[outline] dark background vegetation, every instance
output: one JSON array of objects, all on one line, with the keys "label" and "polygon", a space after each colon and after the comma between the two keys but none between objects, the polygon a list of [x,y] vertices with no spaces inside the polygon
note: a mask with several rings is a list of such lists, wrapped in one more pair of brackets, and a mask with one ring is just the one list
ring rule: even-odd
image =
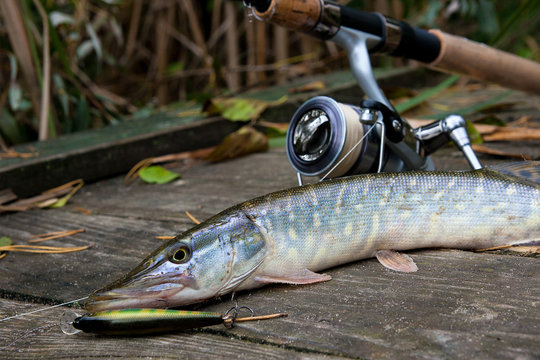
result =
[{"label": "dark background vegetation", "polygon": [[[348,66],[345,53],[331,42],[326,43],[281,28],[256,21],[240,3],[222,0],[93,0],[1,0],[0,8],[0,143],[3,147],[125,121],[132,121],[156,111],[181,106],[187,102],[199,102],[211,96],[234,94],[252,88],[286,83],[289,79],[342,69]],[[448,32],[469,37],[534,60],[540,60],[540,0],[501,1],[479,0],[377,0],[369,1],[354,0],[339,2],[367,11],[378,11],[423,27],[436,27]],[[374,60],[378,67],[405,66],[403,60],[380,57]]]}]

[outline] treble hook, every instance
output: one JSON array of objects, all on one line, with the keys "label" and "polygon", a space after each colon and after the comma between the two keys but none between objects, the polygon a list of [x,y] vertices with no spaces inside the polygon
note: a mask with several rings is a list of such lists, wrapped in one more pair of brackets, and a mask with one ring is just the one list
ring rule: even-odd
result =
[{"label": "treble hook", "polygon": [[[244,309],[249,311],[250,312],[250,316],[249,317],[241,318],[242,319],[247,319],[252,318],[256,315],[253,309],[247,306],[238,306],[238,300],[234,298],[234,292],[233,294],[233,298],[235,302],[235,306],[232,307],[228,310],[227,310],[223,316],[224,325],[228,328],[232,328],[237,320],[239,320],[238,317],[240,313],[240,311]],[[249,321],[247,320],[241,320],[244,321]]]}]

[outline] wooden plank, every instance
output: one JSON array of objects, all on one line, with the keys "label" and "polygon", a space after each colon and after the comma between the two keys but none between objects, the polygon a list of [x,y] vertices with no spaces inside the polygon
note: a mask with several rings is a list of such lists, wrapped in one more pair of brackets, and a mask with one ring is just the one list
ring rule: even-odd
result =
[{"label": "wooden plank", "polygon": [[[21,197],[27,197],[78,178],[88,181],[95,181],[108,176],[126,172],[129,168],[142,159],[149,157],[207,147],[218,144],[224,136],[241,126],[217,117],[199,121],[195,124],[186,124],[175,126],[170,126],[163,130],[156,131],[154,126],[138,135],[130,136],[131,131],[119,138],[114,138],[114,128],[100,131],[95,130],[101,134],[106,131],[111,132],[114,140],[95,143],[91,142],[88,146],[84,146],[84,142],[78,143],[77,139],[84,137],[86,141],[94,136],[85,137],[86,133],[67,136],[56,141],[52,148],[47,148],[46,144],[35,144],[41,156],[0,168],[0,188],[10,188]],[[43,147],[50,151],[52,155],[40,152]]]},{"label": "wooden plank", "polygon": [[[137,338],[112,338],[87,335],[66,337],[53,330],[27,337],[0,352],[0,357],[13,358],[72,356],[107,358],[115,356],[138,357],[238,358],[285,358],[339,356],[354,358],[443,358],[535,359],[540,357],[540,313],[538,309],[540,293],[540,259],[499,254],[429,250],[410,253],[421,269],[415,274],[400,274],[385,269],[374,260],[361,261],[326,271],[334,278],[330,282],[305,286],[271,286],[238,294],[240,304],[250,306],[259,314],[284,311],[289,313],[289,318],[243,325],[231,331],[220,328],[177,334]],[[125,273],[161,243],[155,236],[176,234],[192,226],[183,211],[187,210],[202,220],[240,201],[297,184],[295,174],[287,162],[284,149],[274,149],[267,153],[257,154],[220,164],[200,163],[184,171],[180,180],[166,185],[149,185],[138,182],[126,188],[119,177],[85,185],[65,208],[38,210],[0,216],[0,236],[9,235],[16,243],[24,243],[31,234],[84,227],[87,231],[68,238],[50,241],[50,245],[62,246],[96,244],[91,249],[78,253],[55,255],[9,254],[0,263],[0,317],[39,307],[30,303],[60,302],[81,297]],[[2,323],[0,349],[22,330],[54,322],[60,312],[34,314],[29,319]],[[437,168],[467,169],[468,165],[458,151],[448,147],[434,157]],[[230,298],[205,303],[200,309],[224,311],[232,306]],[[91,216],[80,212],[78,206],[90,210]],[[492,157],[481,157],[482,162],[492,162]]]},{"label": "wooden plank", "polygon": [[[385,269],[373,260],[358,262],[327,271],[334,278],[330,282],[308,286],[271,286],[239,294],[240,304],[253,307],[259,313],[288,312],[290,317],[276,321],[247,324],[236,330],[239,339],[276,344],[306,351],[341,356],[369,358],[405,358],[409,357],[454,358],[473,356],[479,358],[534,358],[540,356],[537,344],[540,340],[538,301],[540,289],[539,259],[504,255],[482,254],[459,251],[419,251],[412,254],[420,269],[416,274],[400,274]],[[71,238],[52,241],[54,245],[83,245],[93,242],[96,247],[80,253],[57,255],[36,255],[10,254],[3,260],[0,269],[0,286],[4,297],[15,297],[26,301],[69,300],[81,297],[128,271],[159,244],[154,235],[177,233],[192,226],[187,218],[178,219],[186,208],[202,219],[234,203],[256,195],[294,184],[294,174],[284,160],[283,149],[215,165],[199,164],[184,173],[183,184],[156,186],[137,184],[131,187],[123,187],[118,178],[86,186],[68,208],[33,211],[0,217],[0,227],[3,233],[21,242],[31,234],[80,227],[88,230]],[[224,311],[231,306],[228,296],[222,300],[207,304],[204,309]],[[91,339],[96,342],[87,351],[89,356],[106,356],[99,348],[102,340],[108,344],[109,339]],[[125,343],[113,343],[121,355],[132,344],[132,340]],[[95,211],[92,215],[84,215],[74,209],[77,204]],[[168,343],[169,335],[148,340]],[[60,351],[57,346],[51,345],[48,351]]]},{"label": "wooden plank", "polygon": [[[338,359],[334,357],[316,352],[303,352],[303,349],[293,349],[256,338],[247,338],[242,335],[237,335],[243,324],[238,324],[235,328],[228,330],[219,325],[203,330],[194,330],[156,336],[134,337],[107,337],[81,333],[74,335],[66,335],[61,332],[58,323],[64,311],[72,311],[65,308],[58,308],[16,319],[3,323],[0,327],[0,358],[9,359],[48,358],[111,358],[124,357],[128,358],[191,359],[222,359],[226,358],[241,359],[303,359],[307,358],[320,359]],[[30,305],[15,301],[1,300],[0,317],[10,313],[35,310],[45,307],[40,305]],[[47,327],[30,334],[28,331],[39,327]]]},{"label": "wooden plank", "polygon": [[[78,178],[82,178],[87,181],[95,181],[102,178],[126,172],[129,168],[142,159],[165,154],[192,150],[215,145],[231,132],[239,128],[243,124],[230,122],[218,117],[206,119],[203,115],[178,118],[177,111],[153,115],[147,118],[126,122],[113,126],[66,135],[44,142],[29,143],[16,147],[17,152],[37,152],[39,156],[26,159],[0,159],[0,189],[10,188],[21,197],[27,197]],[[356,84],[347,71],[319,76],[246,94],[250,98],[271,101],[288,96],[285,103],[269,107],[262,116],[284,122],[289,121],[297,106],[311,96],[347,91],[356,88]],[[287,89],[315,79],[324,79],[326,87],[323,91],[289,95]],[[381,70],[376,71],[376,76],[383,81],[390,78],[394,82],[398,82],[416,71],[408,68]],[[191,109],[199,110],[199,106]]]},{"label": "wooden plank", "polygon": [[239,295],[239,301],[257,307],[258,311],[287,311],[290,315],[280,323],[264,324],[264,328],[247,325],[252,328],[242,332],[255,331],[277,343],[292,344],[344,355],[365,358],[471,358],[508,359],[520,358],[531,359],[540,357],[540,314],[537,301],[540,294],[539,260],[512,256],[481,254],[459,251],[421,251],[410,254],[421,268],[417,274],[400,274],[385,269],[373,259],[327,271],[333,278],[331,282],[309,286],[275,286]]}]

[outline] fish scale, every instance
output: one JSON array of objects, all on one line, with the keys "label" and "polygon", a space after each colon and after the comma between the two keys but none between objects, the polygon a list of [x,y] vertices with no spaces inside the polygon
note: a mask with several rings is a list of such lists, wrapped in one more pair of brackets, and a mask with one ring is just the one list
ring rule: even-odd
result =
[{"label": "fish scale", "polygon": [[[384,174],[334,180],[325,184],[309,185],[258,199],[250,210],[253,214],[264,213],[262,223],[272,230],[272,238],[278,249],[273,266],[280,269],[286,264],[293,262],[316,271],[364,257],[372,257],[377,249],[386,248],[401,250],[425,247],[444,247],[477,248],[507,244],[510,238],[515,238],[519,241],[528,237],[531,231],[538,231],[538,208],[533,205],[538,202],[539,190],[527,185],[509,181],[494,174],[479,172],[421,172],[409,172],[390,175]],[[273,210],[281,208],[283,203],[291,203],[296,216],[292,222],[286,213]],[[348,226],[353,229],[348,237],[343,237]],[[317,189],[317,200],[313,201],[313,190]],[[306,242],[313,237],[321,240],[316,242]],[[307,222],[301,223],[297,218],[307,218]],[[523,228],[526,223],[533,224],[532,228]],[[290,253],[299,254],[297,258],[290,258]],[[489,216],[471,216],[471,214],[484,214]],[[321,221],[316,225],[315,217],[319,217]],[[356,204],[363,205],[357,210]]]},{"label": "fish scale", "polygon": [[[315,272],[342,264],[376,256],[383,265],[399,271],[414,271],[418,268],[411,259],[394,251],[422,248],[446,248],[475,249],[540,241],[540,201],[540,162],[526,162],[497,168],[470,171],[382,173],[335,179],[276,192],[241,203],[218,214],[173,239],[155,251],[135,269],[124,277],[91,295],[86,308],[93,311],[131,307],[157,307],[185,305],[234,291],[258,287],[270,283],[306,284],[330,280],[329,276]],[[173,256],[178,249],[185,251],[180,258]]]}]

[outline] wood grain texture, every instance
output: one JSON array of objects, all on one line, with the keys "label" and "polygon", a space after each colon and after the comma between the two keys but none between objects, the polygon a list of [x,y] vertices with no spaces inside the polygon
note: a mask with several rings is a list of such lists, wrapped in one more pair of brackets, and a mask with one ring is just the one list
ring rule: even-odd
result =
[{"label": "wood grain texture", "polygon": [[[3,348],[26,330],[56,322],[62,310],[53,310],[0,324],[0,358],[18,359],[35,358],[186,358],[190,359],[225,358],[359,358],[376,359],[415,358],[438,359],[470,358],[487,359],[540,359],[540,258],[500,254],[457,251],[420,250],[408,253],[418,263],[419,271],[412,274],[395,273],[384,268],[373,259],[354,263],[328,270],[333,279],[329,282],[303,286],[270,286],[237,294],[240,304],[252,307],[257,314],[288,312],[287,318],[242,325],[230,331],[218,326],[206,330],[137,338],[114,338],[85,335],[67,337],[53,329],[25,337],[7,348]],[[15,243],[24,244],[31,235],[53,231],[82,228],[87,231],[71,237],[50,241],[43,245],[67,246],[95,245],[86,251],[62,255],[10,254],[0,261],[0,318],[39,308],[45,303],[57,303],[82,297],[122,275],[138,263],[163,241],[154,239],[158,235],[175,235],[194,225],[183,212],[187,210],[201,221],[232,205],[253,197],[296,185],[295,172],[289,167],[284,149],[274,149],[267,153],[253,155],[219,164],[199,163],[185,170],[180,167],[172,169],[182,173],[182,178],[167,185],[149,185],[139,182],[125,187],[121,176],[85,185],[64,208],[0,215],[0,236],[10,236]],[[448,147],[437,153],[433,159],[438,169],[467,169],[468,165],[458,150]],[[496,111],[506,121],[532,114],[534,124],[538,119],[532,100],[516,93],[525,100],[515,107]],[[514,152],[523,152],[535,157],[540,156],[540,141],[488,144]],[[224,312],[233,305],[228,296],[197,306],[198,309]],[[339,94],[340,100],[349,101],[357,96],[344,92]],[[481,155],[481,162],[490,164],[501,160]],[[80,207],[91,211],[90,216],[80,211]]]},{"label": "wood grain texture", "polygon": [[[84,357],[139,356],[160,357],[168,346],[175,350],[174,355],[200,358],[211,357],[223,350],[241,358],[292,357],[318,357],[326,354],[356,358],[456,358],[472,356],[476,358],[515,358],[532,359],[539,356],[540,328],[539,298],[540,294],[540,260],[535,258],[456,251],[431,251],[410,252],[420,270],[413,274],[396,273],[384,268],[373,259],[350,264],[327,271],[333,278],[330,282],[305,286],[271,286],[238,294],[240,303],[254,308],[257,313],[289,312],[289,318],[243,325],[230,333],[220,328],[192,334],[177,334],[135,339],[123,339],[88,336],[66,338],[58,333],[47,332],[27,338],[15,347],[20,357],[49,357],[59,353],[66,357],[82,345]],[[25,212],[0,217],[0,230],[16,241],[23,241],[33,234],[71,228],[85,228],[86,232],[69,238],[54,240],[51,245],[83,245],[94,243],[94,247],[84,252],[59,255],[37,255],[9,254],[0,264],[0,288],[4,296],[25,301],[66,301],[84,296],[128,271],[161,242],[154,235],[173,235],[193,225],[182,212],[188,210],[201,220],[233,204],[263,193],[295,185],[294,173],[286,162],[283,148],[215,165],[199,164],[186,171],[181,183],[158,186],[139,183],[126,187],[116,178],[85,186],[66,208]],[[0,331],[11,332],[40,325],[52,315],[31,316],[35,324],[6,323]],[[232,306],[229,296],[203,305],[200,309],[224,312]],[[34,306],[16,302],[20,308],[4,299],[0,308],[4,317]],[[92,215],[85,215],[76,210],[77,205],[92,210]],[[231,341],[236,345],[224,346],[222,341]],[[273,346],[260,348],[262,343]],[[448,159],[440,161],[452,164]]]},{"label": "wood grain texture", "polygon": [[[303,359],[307,358],[320,359],[338,359],[336,357],[316,352],[307,353],[268,342],[258,338],[248,338],[237,333],[243,324],[229,330],[220,325],[201,330],[186,331],[157,336],[133,337],[108,337],[82,333],[70,336],[63,334],[57,325],[64,311],[72,311],[68,308],[57,308],[10,321],[9,326],[0,326],[0,358],[9,359],[47,358],[64,359],[110,358],[183,359],[222,359],[226,358],[241,359]],[[17,311],[30,311],[43,308],[43,306],[26,304],[14,301],[1,300],[0,316]],[[30,333],[27,331],[44,326],[48,328]]]}]

